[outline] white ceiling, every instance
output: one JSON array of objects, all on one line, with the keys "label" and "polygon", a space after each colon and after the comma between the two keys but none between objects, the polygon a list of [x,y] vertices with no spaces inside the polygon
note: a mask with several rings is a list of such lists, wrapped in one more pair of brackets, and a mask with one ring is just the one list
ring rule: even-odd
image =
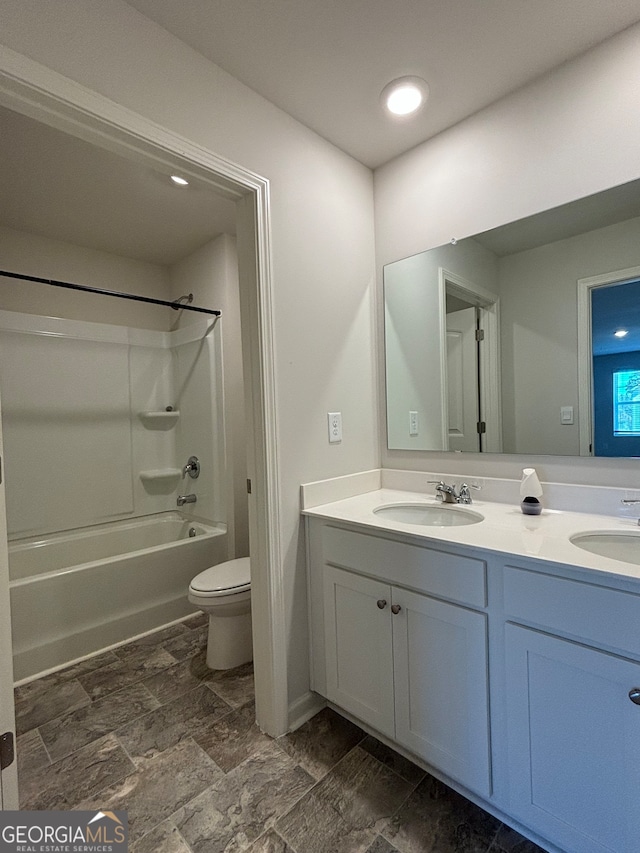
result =
[{"label": "white ceiling", "polygon": [[235,233],[235,204],[193,181],[186,189],[172,185],[168,174],[145,167],[10,110],[0,108],[2,155],[0,159],[0,225],[127,257],[165,265],[175,263],[221,233]]},{"label": "white ceiling", "polygon": [[[370,167],[377,167],[639,20],[640,0],[361,0],[155,0],[128,0],[130,5],[313,130]],[[413,121],[392,121],[380,110],[379,95],[385,84],[402,75],[415,75],[426,79],[431,93],[426,109]]]},{"label": "white ceiling", "polygon": [[[179,0],[127,0],[133,6],[317,132],[369,166],[379,165],[555,66],[640,19],[640,0],[385,0]],[[163,174],[129,161],[21,115],[0,109],[3,154],[0,160],[0,225],[160,264],[171,265],[220,233],[235,232],[235,206],[205,187],[174,188]],[[378,94],[388,81],[403,74],[423,76],[432,90],[426,110],[414,121],[394,122],[382,114]]]},{"label": "white ceiling", "polygon": [[474,236],[475,240],[499,257],[521,252],[603,228],[640,216],[640,180],[636,180],[519,220]]}]

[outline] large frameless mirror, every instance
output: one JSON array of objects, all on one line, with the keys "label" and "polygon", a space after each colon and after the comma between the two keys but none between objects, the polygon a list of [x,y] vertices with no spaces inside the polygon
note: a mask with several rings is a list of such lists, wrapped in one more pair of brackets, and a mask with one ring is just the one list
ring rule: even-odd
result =
[{"label": "large frameless mirror", "polygon": [[447,244],[389,264],[384,269],[386,376],[388,448],[582,456],[640,456],[640,181],[635,181],[472,237]]}]

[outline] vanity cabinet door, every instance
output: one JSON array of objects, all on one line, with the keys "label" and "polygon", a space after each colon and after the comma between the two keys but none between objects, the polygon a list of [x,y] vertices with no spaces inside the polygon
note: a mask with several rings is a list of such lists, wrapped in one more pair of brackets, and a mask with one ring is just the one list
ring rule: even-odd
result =
[{"label": "vanity cabinet door", "polygon": [[393,666],[391,615],[391,589],[389,585],[330,566],[324,566],[324,604],[327,698],[389,737],[394,737]]},{"label": "vanity cabinet door", "polygon": [[630,700],[630,691],[640,687],[640,664],[620,657],[547,634],[509,624],[506,628],[506,639],[509,783],[512,814],[569,853],[621,853],[635,849],[640,832],[640,706]]},{"label": "vanity cabinet door", "polygon": [[392,618],[395,668],[396,716],[396,740],[431,764],[470,788],[486,796],[491,794],[488,689],[487,617],[483,614],[425,596],[394,588],[394,614]]}]

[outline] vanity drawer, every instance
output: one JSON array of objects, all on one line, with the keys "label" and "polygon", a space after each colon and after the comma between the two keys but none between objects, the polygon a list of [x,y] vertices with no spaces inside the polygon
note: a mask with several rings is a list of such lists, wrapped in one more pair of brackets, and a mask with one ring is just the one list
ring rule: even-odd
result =
[{"label": "vanity drawer", "polygon": [[354,570],[395,584],[404,585],[433,595],[478,607],[485,607],[487,603],[486,582],[486,564],[484,560],[456,555],[428,547],[403,543],[375,536],[348,531],[328,525],[323,528],[322,552],[324,562],[343,568]]},{"label": "vanity drawer", "polygon": [[607,588],[584,582],[560,578],[508,565],[504,570],[504,604],[506,616],[510,619],[533,623],[567,635],[571,635],[599,646],[606,646],[640,656],[640,595]]}]

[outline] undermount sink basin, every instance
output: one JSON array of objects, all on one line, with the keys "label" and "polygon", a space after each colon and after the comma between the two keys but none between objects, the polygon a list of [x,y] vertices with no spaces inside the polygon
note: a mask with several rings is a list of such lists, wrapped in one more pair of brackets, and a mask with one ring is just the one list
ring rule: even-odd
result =
[{"label": "undermount sink basin", "polygon": [[640,566],[640,530],[631,530],[627,531],[591,531],[576,534],[570,537],[570,541],[579,548],[598,555],[634,564]]},{"label": "undermount sink basin", "polygon": [[379,506],[373,510],[374,514],[391,521],[424,526],[439,527],[458,526],[474,524],[483,520],[484,516],[477,512],[458,505],[445,506],[420,503],[393,503]]}]

